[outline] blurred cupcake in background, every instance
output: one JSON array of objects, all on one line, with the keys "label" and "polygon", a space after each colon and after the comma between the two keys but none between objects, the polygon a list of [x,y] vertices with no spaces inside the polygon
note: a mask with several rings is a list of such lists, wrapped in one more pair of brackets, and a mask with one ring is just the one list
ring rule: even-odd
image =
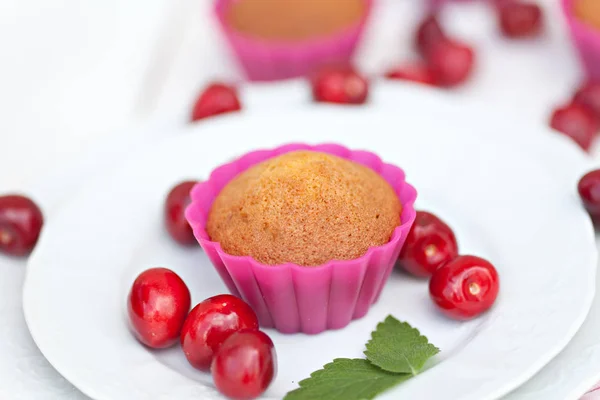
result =
[{"label": "blurred cupcake in background", "polygon": [[346,65],[350,63],[353,53],[362,33],[372,5],[372,0],[216,0],[216,15],[225,35],[245,72],[249,80],[260,81],[277,80],[309,75],[326,65]]},{"label": "blurred cupcake in background", "polygon": [[562,0],[563,10],[567,19],[573,40],[578,50],[589,79],[596,80],[600,80],[600,0]]}]

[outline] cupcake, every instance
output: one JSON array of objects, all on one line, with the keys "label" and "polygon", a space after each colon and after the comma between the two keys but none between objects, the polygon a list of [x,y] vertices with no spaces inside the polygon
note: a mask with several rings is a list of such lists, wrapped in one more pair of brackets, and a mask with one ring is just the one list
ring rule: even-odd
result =
[{"label": "cupcake", "polygon": [[208,181],[198,184],[191,192],[192,201],[185,213],[196,237],[231,292],[247,301],[255,310],[263,327],[273,327],[284,333],[313,333],[345,327],[352,319],[363,317],[377,299],[389,275],[415,217],[413,205],[417,192],[405,181],[402,169],[382,162],[375,154],[363,151],[352,151],[337,145],[310,146],[297,144],[266,151],[253,152],[214,170]]},{"label": "cupcake", "polygon": [[600,1],[596,0],[562,0],[563,9],[570,29],[573,40],[577,48],[589,79],[596,80],[600,80]]},{"label": "cupcake", "polygon": [[217,0],[215,9],[217,18],[227,39],[246,73],[248,79],[262,81],[284,79],[308,75],[325,65],[348,65],[363,30],[373,0],[288,0]]}]

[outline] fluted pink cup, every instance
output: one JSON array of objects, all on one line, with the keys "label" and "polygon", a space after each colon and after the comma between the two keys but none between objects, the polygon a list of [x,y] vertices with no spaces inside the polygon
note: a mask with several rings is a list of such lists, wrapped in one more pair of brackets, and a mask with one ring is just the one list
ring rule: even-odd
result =
[{"label": "fluted pink cup", "polygon": [[[248,79],[255,81],[270,81],[305,76],[312,74],[324,65],[348,65],[351,61],[352,56],[365,27],[374,0],[364,0],[366,5],[364,14],[357,22],[338,32],[315,39],[293,42],[265,40],[260,38],[247,35],[230,27],[226,18],[226,13],[229,6],[237,0],[217,0],[215,4],[215,14],[225,36],[245,72]],[[339,6],[343,6],[342,0]]]},{"label": "fluted pink cup", "polygon": [[[208,180],[197,184],[191,191],[191,202],[186,211],[186,217],[192,228],[195,236],[231,293],[244,299],[255,311],[262,327],[273,327],[283,333],[300,332],[314,334],[330,329],[339,329],[349,324],[351,320],[363,317],[378,298],[391,272],[416,216],[414,205],[417,194],[416,190],[406,182],[403,170],[393,165],[385,163],[375,154],[365,151],[353,151],[337,144],[325,144],[313,146],[305,144],[290,144],[270,150],[262,150],[251,152],[234,161],[219,167],[212,172]],[[363,164],[377,172],[392,186],[402,205],[401,224],[396,228],[387,244],[371,248],[361,257],[351,260],[333,260],[317,267],[307,267],[289,263],[278,265],[265,265],[248,256],[236,256],[225,253],[218,242],[211,241],[206,229],[206,221],[213,202],[223,187],[237,175],[255,164],[284,153],[299,150],[310,150],[328,153]]]}]

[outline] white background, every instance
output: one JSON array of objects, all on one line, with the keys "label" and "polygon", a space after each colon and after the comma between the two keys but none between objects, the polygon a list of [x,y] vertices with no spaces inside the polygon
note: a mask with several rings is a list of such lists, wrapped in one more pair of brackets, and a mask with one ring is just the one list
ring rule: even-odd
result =
[{"label": "white background", "polygon": [[[65,166],[103,141],[126,139],[129,124],[153,118],[184,122],[196,94],[203,83],[213,79],[241,81],[242,76],[220,35],[210,13],[212,0],[53,0],[0,0],[0,161],[0,192],[25,191],[32,184],[44,179],[49,170]],[[552,108],[569,98],[582,76],[556,0],[539,0],[546,8],[548,28],[543,38],[518,42],[503,40],[498,33],[493,12],[483,4],[473,3],[450,5],[444,15],[444,22],[450,32],[470,43],[477,49],[477,70],[472,80],[465,86],[454,91],[458,101],[463,97],[484,102],[506,114],[537,121],[547,121]],[[375,10],[357,56],[357,64],[368,74],[375,75],[394,63],[412,58],[411,41],[412,32],[422,12],[422,0],[381,0]],[[14,301],[19,298],[18,289],[22,273],[12,270],[3,275],[3,286],[12,292]],[[0,371],[7,366],[10,361],[0,356]],[[260,105],[270,107],[285,105],[285,97],[280,103]],[[0,388],[11,385],[0,376]]]}]

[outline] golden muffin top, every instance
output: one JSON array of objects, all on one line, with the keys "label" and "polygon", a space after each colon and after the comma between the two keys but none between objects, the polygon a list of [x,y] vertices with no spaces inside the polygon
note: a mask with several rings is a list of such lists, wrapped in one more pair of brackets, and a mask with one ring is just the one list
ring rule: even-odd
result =
[{"label": "golden muffin top", "polygon": [[274,265],[289,262],[304,266],[317,266],[333,259],[344,260],[358,258],[372,246],[379,246],[388,242],[394,230],[400,223],[401,205],[396,194],[390,185],[374,171],[360,164],[324,153],[309,151],[297,151],[284,154],[255,165],[237,176],[224,187],[215,200],[210,211],[207,223],[207,231],[211,239],[220,243],[224,251],[233,255],[247,255],[264,264]]}]

